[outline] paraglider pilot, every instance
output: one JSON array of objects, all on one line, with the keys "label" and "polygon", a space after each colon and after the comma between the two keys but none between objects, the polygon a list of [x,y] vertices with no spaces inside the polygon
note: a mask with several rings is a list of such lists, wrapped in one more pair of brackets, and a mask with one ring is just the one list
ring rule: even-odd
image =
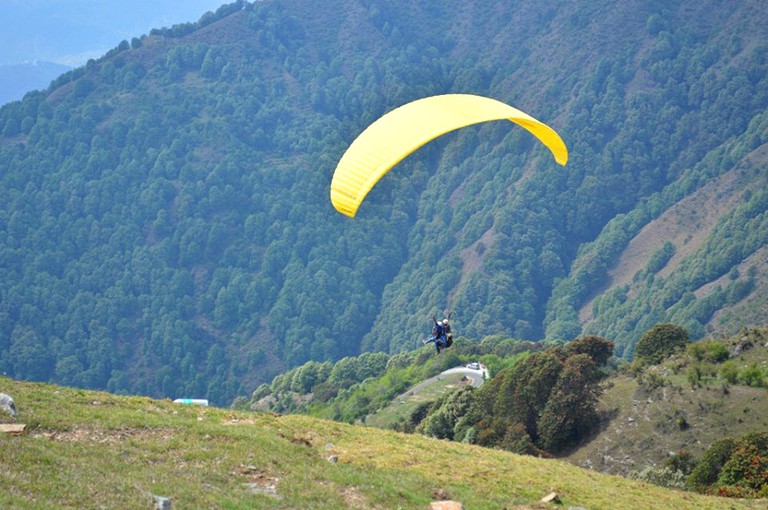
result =
[{"label": "paraglider pilot", "polygon": [[450,333],[450,327],[447,319],[438,322],[433,315],[432,317],[434,325],[432,329],[432,336],[422,342],[426,343],[434,342],[438,355],[442,349],[449,346],[447,338]]}]

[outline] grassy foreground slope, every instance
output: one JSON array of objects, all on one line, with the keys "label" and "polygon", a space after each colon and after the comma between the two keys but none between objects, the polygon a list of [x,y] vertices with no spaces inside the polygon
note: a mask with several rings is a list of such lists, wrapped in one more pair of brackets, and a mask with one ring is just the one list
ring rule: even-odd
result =
[{"label": "grassy foreground slope", "polygon": [[169,401],[79,390],[0,378],[0,391],[13,395],[20,413],[16,421],[27,425],[25,434],[18,436],[0,435],[0,508],[152,508],[154,495],[170,497],[175,508],[426,508],[431,500],[446,498],[461,501],[467,509],[546,507],[538,501],[552,490],[559,494],[565,508],[573,506],[595,509],[675,508],[679,509],[762,508],[765,502],[728,500],[669,490],[572,466],[566,462],[533,458],[471,446],[291,415],[255,414],[222,409],[176,405]]}]

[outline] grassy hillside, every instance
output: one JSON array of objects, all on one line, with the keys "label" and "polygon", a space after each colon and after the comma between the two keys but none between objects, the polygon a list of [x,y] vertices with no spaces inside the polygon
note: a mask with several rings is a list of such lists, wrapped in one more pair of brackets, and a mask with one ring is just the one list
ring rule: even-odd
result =
[{"label": "grassy hillside", "polygon": [[[624,475],[649,467],[660,468],[672,452],[686,451],[698,459],[717,440],[727,437],[737,438],[752,432],[765,432],[768,428],[768,331],[763,330],[745,330],[734,336],[718,340],[733,354],[727,361],[715,364],[698,362],[689,354],[681,352],[657,366],[652,366],[635,375],[617,374],[606,381],[599,407],[605,419],[601,430],[596,436],[564,457],[570,462],[604,472]],[[744,384],[743,378],[735,377],[731,382],[724,378],[724,363],[742,373],[756,367],[757,376],[752,386]]]},{"label": "grassy hillside", "polygon": [[762,508],[765,502],[727,500],[668,490],[575,467],[561,461],[540,459],[412,436],[295,416],[235,412],[223,409],[174,405],[171,401],[113,395],[0,378],[0,390],[13,395],[20,413],[17,421],[28,425],[24,436],[0,435],[0,479],[3,488],[0,503],[4,508],[152,508],[152,495],[170,497],[175,508],[425,508],[430,501],[445,498],[461,501],[467,509],[544,508],[538,501],[552,490],[558,493],[565,506],[579,506],[592,509],[630,509],[673,508],[677,509]]}]

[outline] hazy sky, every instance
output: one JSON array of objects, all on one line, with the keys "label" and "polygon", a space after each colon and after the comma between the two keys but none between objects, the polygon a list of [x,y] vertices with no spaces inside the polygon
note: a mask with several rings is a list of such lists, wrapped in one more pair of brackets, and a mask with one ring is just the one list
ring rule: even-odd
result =
[{"label": "hazy sky", "polygon": [[89,58],[98,58],[123,41],[146,34],[153,28],[169,27],[175,24],[196,21],[207,11],[214,11],[223,4],[232,3],[232,0],[0,0],[0,64],[14,64],[32,61],[48,61],[75,67],[84,65]]}]

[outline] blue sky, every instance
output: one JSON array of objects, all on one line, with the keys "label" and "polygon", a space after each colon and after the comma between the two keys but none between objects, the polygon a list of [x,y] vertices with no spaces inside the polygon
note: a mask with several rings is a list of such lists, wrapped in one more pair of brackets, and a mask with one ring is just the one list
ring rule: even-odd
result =
[{"label": "blue sky", "polygon": [[91,58],[98,58],[123,41],[146,34],[153,28],[169,27],[175,24],[196,21],[207,11],[213,11],[232,0],[0,0],[0,64],[16,64],[25,62],[46,61],[74,67],[83,65]]}]

